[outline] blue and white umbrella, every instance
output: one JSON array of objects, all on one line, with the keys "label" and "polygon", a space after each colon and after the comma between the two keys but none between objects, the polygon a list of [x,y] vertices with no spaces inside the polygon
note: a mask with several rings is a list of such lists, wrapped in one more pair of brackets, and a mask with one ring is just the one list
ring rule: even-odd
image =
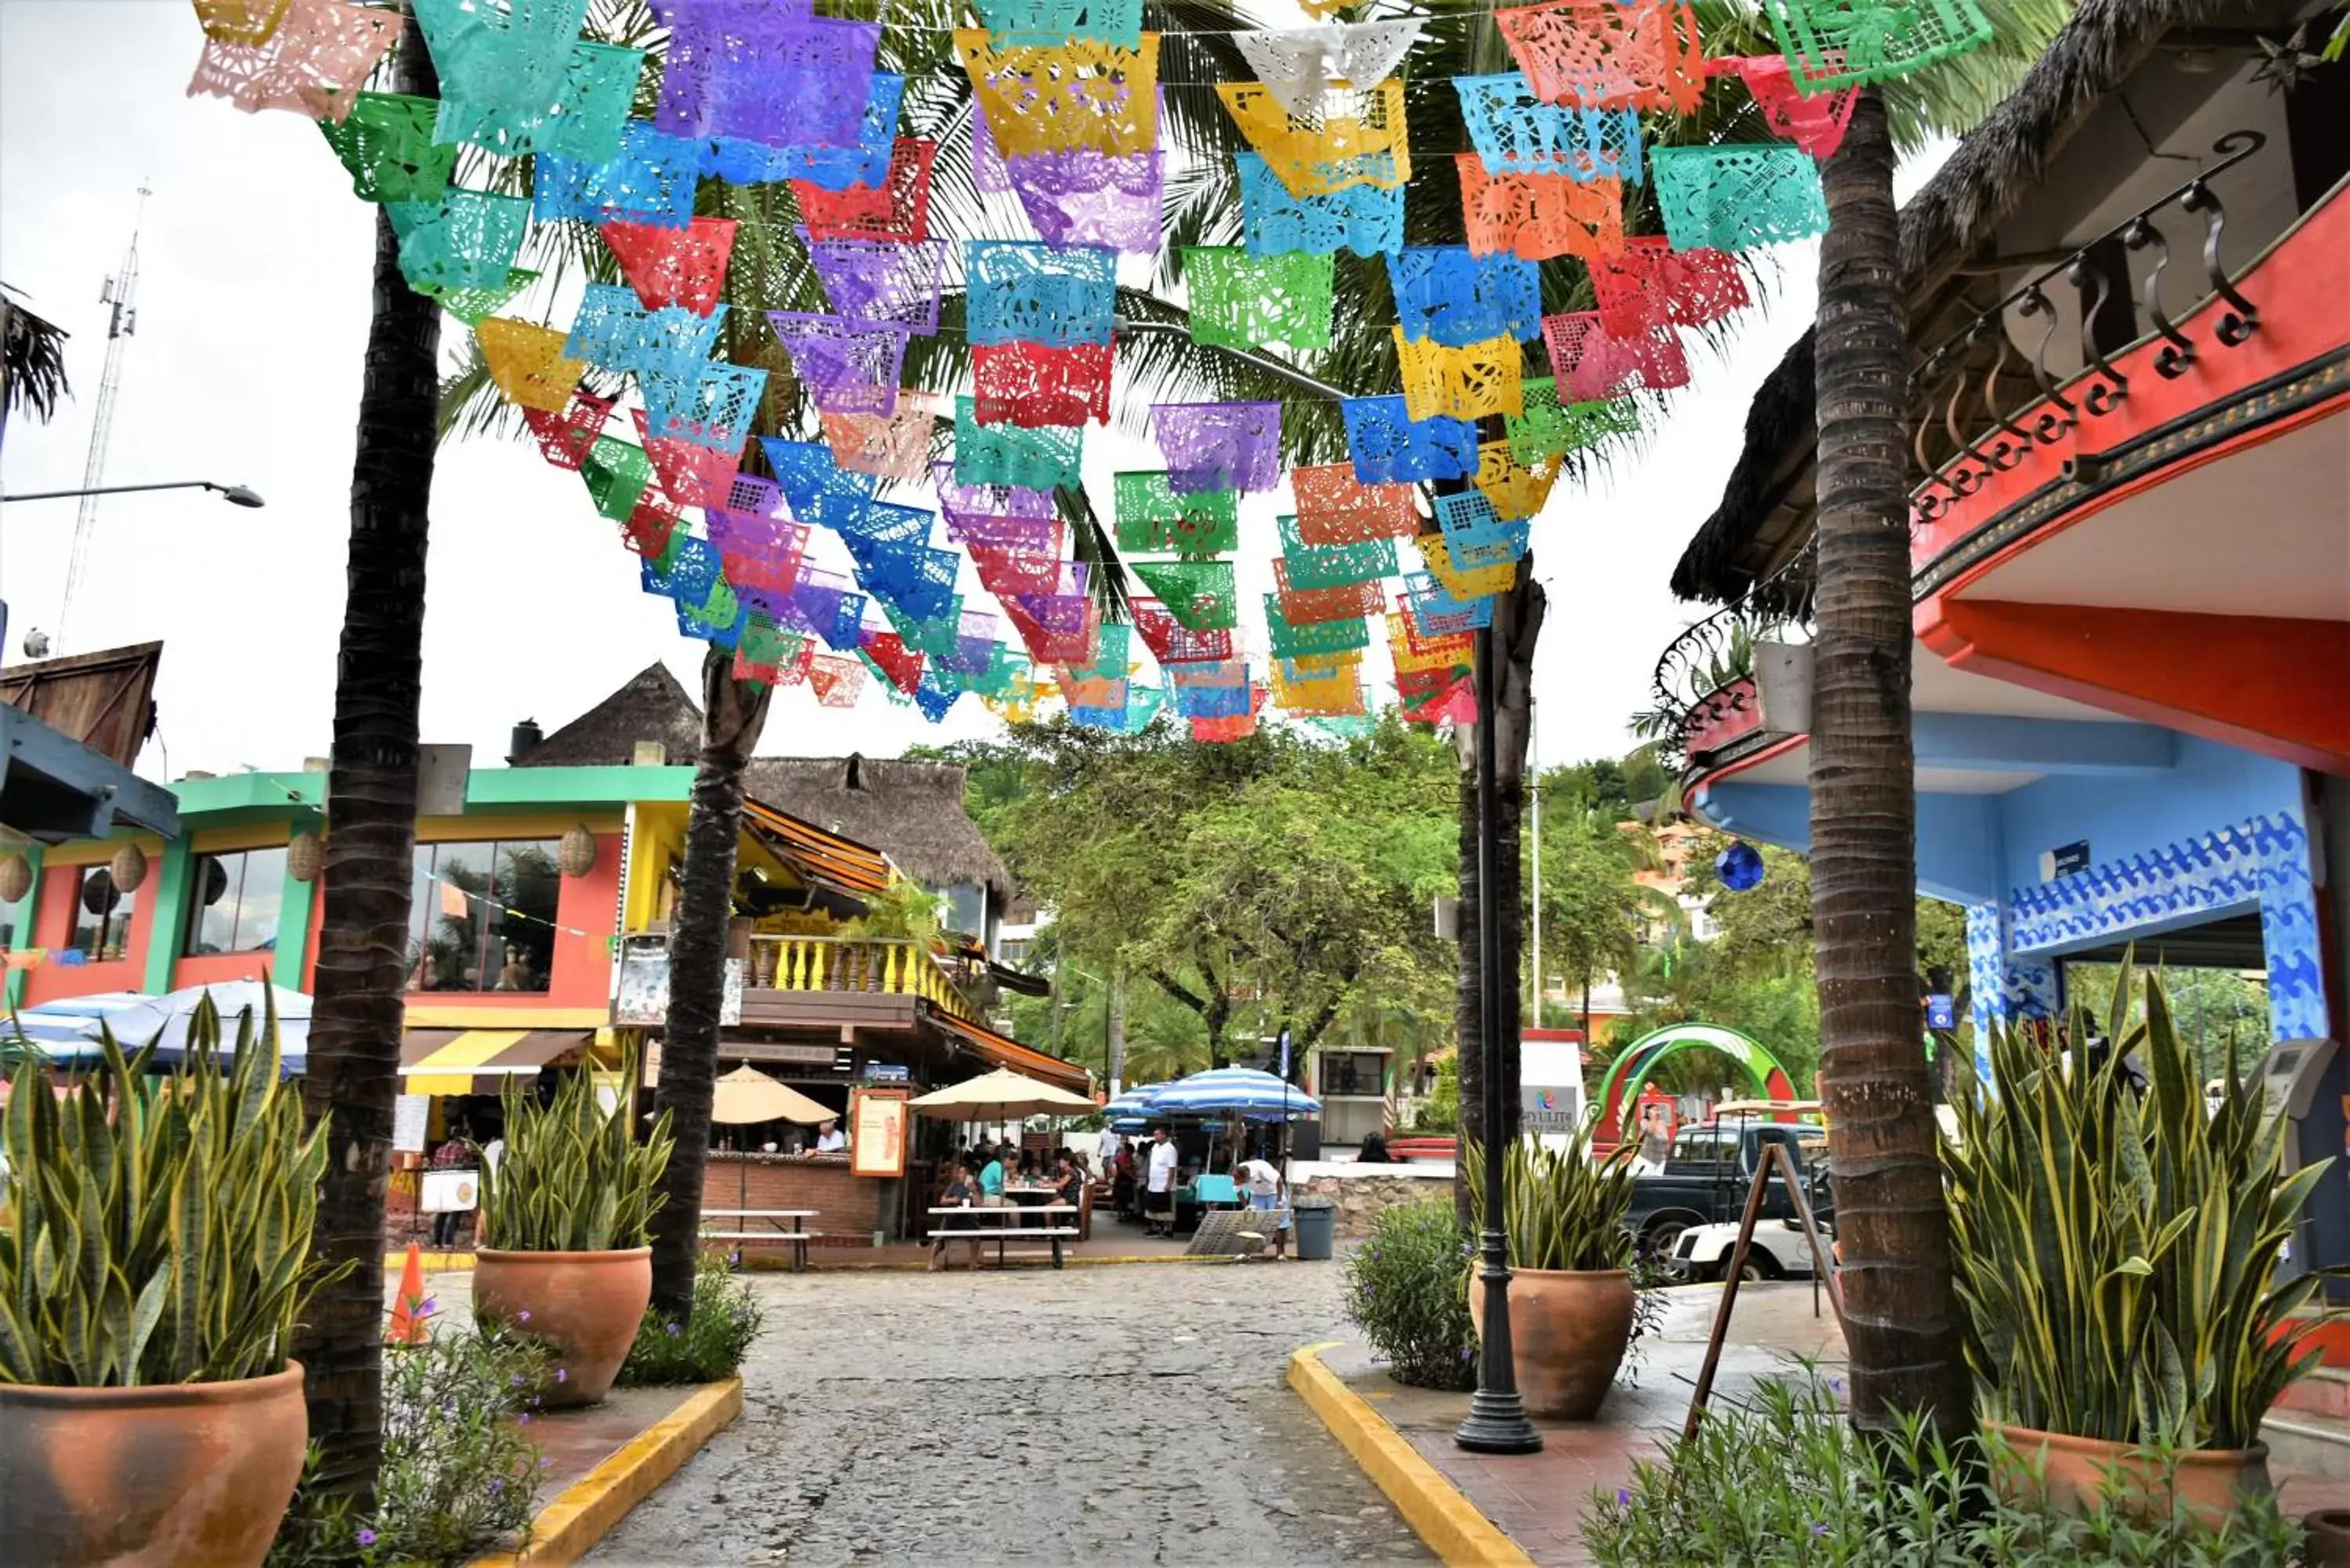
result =
[{"label": "blue and white umbrella", "polygon": [[[222,1018],[221,1054],[234,1050],[240,1014],[250,1008],[257,1030],[264,1018],[265,987],[256,981],[231,981],[185,988],[158,996],[136,992],[106,992],[57,1001],[16,1015],[15,1023],[58,1065],[88,1064],[100,1060],[100,1028],[110,1029],[127,1053],[159,1038],[158,1064],[175,1064],[184,1053],[190,1023],[200,1001],[209,993]],[[273,987],[278,1019],[282,1070],[297,1074],[305,1066],[311,1007],[309,995],[281,987]]]},{"label": "blue and white umbrella", "polygon": [[1273,1074],[1252,1068],[1226,1067],[1202,1072],[1151,1091],[1147,1108],[1149,1116],[1231,1113],[1253,1121],[1295,1120],[1321,1115],[1320,1101]]},{"label": "blue and white umbrella", "polygon": [[1151,1096],[1170,1085],[1159,1084],[1128,1087],[1102,1106],[1102,1113],[1114,1120],[1146,1116],[1149,1108]]}]

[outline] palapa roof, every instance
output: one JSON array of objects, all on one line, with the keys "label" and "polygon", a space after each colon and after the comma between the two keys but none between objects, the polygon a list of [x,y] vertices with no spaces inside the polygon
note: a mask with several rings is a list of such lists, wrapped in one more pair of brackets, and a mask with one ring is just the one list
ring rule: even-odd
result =
[{"label": "palapa roof", "polygon": [[669,763],[692,765],[700,747],[701,716],[696,703],[665,665],[657,661],[573,721],[547,735],[515,763],[521,766],[571,765],[575,766],[621,765],[633,762],[636,742],[653,740],[663,744]]},{"label": "palapa roof", "polygon": [[[2007,99],[1964,138],[1928,184],[1900,209],[1899,249],[1914,348],[1930,345],[1930,329],[1963,304],[1959,268],[1974,258],[2002,223],[2040,189],[2059,152],[2106,98],[2129,78],[2171,27],[2230,13],[2214,0],[2082,0],[2073,16]],[[1696,532],[1676,566],[1669,585],[1678,597],[1728,602],[1796,554],[1812,531],[1812,472],[1815,452],[1814,333],[1808,329],[1761,386],[1749,410],[1745,441],[1718,508]]]}]

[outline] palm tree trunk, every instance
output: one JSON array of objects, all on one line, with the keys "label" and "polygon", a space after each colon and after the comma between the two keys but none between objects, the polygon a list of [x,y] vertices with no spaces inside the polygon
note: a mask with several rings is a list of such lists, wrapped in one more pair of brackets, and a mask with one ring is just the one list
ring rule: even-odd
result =
[{"label": "palm tree trunk", "polygon": [[669,1111],[676,1147],[662,1179],[666,1199],[652,1225],[653,1304],[681,1322],[690,1318],[718,1051],[721,1005],[730,929],[745,765],[763,731],[771,688],[754,689],[733,677],[733,655],[713,646],[703,660],[703,733],[691,795],[679,908],[671,946],[671,992],[655,1102],[656,1113]]},{"label": "palm tree trunk", "polygon": [[1127,1044],[1128,1005],[1127,973],[1122,965],[1111,966],[1106,1020],[1105,1075],[1114,1089],[1122,1089]]},{"label": "palm tree trunk", "polygon": [[1831,226],[1822,248],[1816,334],[1819,583],[1810,779],[1813,890],[1822,1035],[1821,1087],[1829,1120],[1851,1355],[1854,1420],[1865,1429],[1887,1429],[1898,1411],[1919,1410],[1947,1434],[1970,1427],[1970,1392],[1952,1287],[1950,1231],[1937,1158],[1938,1135],[1916,983],[1914,772],[1910,711],[1911,605],[1902,410],[1908,363],[1890,141],[1882,99],[1862,92],[1846,140],[1824,172]]},{"label": "palm tree trunk", "polygon": [[[371,1503],[381,1451],[381,1365],[384,1217],[409,950],[417,787],[421,654],[438,393],[439,306],[407,287],[389,220],[379,209],[371,317],[357,431],[346,604],[336,686],[322,915],[304,1097],[309,1120],[327,1119],[329,1151],[311,1249],[316,1260],[350,1270],[315,1298],[299,1340],[310,1436],[320,1447],[319,1487]],[[437,96],[437,76],[412,15],[399,45],[394,90],[421,97]]]}]

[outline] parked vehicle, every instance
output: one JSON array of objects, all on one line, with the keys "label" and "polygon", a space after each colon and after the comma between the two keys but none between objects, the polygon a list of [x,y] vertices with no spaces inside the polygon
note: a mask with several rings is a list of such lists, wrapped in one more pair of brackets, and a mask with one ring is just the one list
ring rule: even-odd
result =
[{"label": "parked vehicle", "polygon": [[[1812,1251],[1799,1221],[1792,1218],[1758,1220],[1742,1277],[1749,1282],[1786,1278],[1808,1279],[1814,1270]],[[1726,1278],[1740,1227],[1736,1221],[1690,1227],[1682,1231],[1668,1265],[1676,1277],[1693,1282],[1715,1282]],[[1823,1241],[1833,1245],[1833,1228],[1820,1220]]]},{"label": "parked vehicle", "polygon": [[[1636,1178],[1628,1220],[1645,1254],[1669,1261],[1682,1256],[1682,1238],[1690,1231],[1724,1225],[1732,1242],[1757,1167],[1771,1144],[1783,1145],[1803,1174],[1806,1199],[1823,1227],[1832,1222],[1832,1202],[1825,1176],[1825,1143],[1819,1127],[1737,1118],[1689,1126],[1676,1135],[1663,1171]],[[1795,1214],[1783,1177],[1775,1173],[1769,1179],[1757,1235],[1786,1233],[1798,1251],[1805,1246],[1800,1232],[1775,1224]],[[1726,1260],[1730,1247],[1723,1245],[1720,1256]]]}]

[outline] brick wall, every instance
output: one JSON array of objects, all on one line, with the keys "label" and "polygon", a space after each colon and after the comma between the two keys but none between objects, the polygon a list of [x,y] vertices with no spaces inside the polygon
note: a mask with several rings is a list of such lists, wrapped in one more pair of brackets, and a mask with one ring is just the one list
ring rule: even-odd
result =
[{"label": "brick wall", "polygon": [[[811,1246],[869,1247],[876,1229],[896,1235],[899,1181],[851,1175],[846,1157],[741,1156],[714,1150],[706,1160],[702,1208],[767,1210],[808,1209],[819,1210],[816,1219],[803,1222],[824,1235]],[[785,1244],[743,1243],[752,1253],[785,1250]],[[764,1229],[764,1220],[738,1227],[749,1231]]]}]

